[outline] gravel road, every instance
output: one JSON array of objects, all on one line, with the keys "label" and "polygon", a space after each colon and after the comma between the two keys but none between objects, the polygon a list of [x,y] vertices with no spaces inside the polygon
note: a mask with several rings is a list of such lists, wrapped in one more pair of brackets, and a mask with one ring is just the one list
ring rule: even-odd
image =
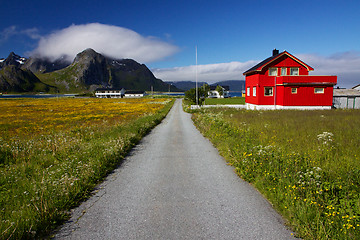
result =
[{"label": "gravel road", "polygon": [[174,106],[162,123],[158,126],[137,145],[126,159],[123,164],[110,175],[105,182],[99,185],[95,195],[73,211],[72,218],[55,234],[55,239],[277,239],[292,239],[291,232],[284,225],[281,217],[276,213],[268,202],[251,186],[239,178],[207,139],[202,136],[192,123],[190,114],[183,112],[181,105],[181,100],[176,100]]}]

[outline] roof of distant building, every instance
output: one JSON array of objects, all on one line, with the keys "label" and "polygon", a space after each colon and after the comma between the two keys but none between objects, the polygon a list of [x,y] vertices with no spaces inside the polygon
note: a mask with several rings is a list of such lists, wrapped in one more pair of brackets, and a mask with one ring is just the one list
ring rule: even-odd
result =
[{"label": "roof of distant building", "polygon": [[146,91],[136,90],[128,90],[124,93],[127,94],[144,94],[145,92]]},{"label": "roof of distant building", "polygon": [[355,97],[356,96],[360,96],[360,91],[359,91],[355,89],[334,89],[333,92],[333,96],[351,96]]},{"label": "roof of distant building", "polygon": [[[229,86],[225,86],[219,85],[219,86],[221,86],[225,91],[229,91],[230,87]],[[210,88],[211,91],[215,91],[217,86],[218,86],[218,85],[211,85]]]}]

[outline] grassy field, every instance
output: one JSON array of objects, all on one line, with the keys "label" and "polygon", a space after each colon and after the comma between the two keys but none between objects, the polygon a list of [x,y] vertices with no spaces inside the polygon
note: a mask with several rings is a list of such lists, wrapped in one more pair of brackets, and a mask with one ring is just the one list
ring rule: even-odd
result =
[{"label": "grassy field", "polygon": [[96,184],[100,181],[111,171],[120,164],[125,155],[140,139],[165,117],[172,105],[173,101],[168,99],[128,99],[61,98],[57,99],[0,99],[0,220],[0,239],[25,239],[36,238],[49,231],[69,216],[69,210],[88,197]]},{"label": "grassy field", "polygon": [[201,132],[212,141],[219,151],[235,169],[239,176],[251,183],[265,195],[279,212],[286,218],[299,237],[306,239],[360,239],[360,110],[298,111],[257,111],[213,109],[204,109],[193,114],[193,120]]},{"label": "grassy field", "polygon": [[215,105],[232,104],[245,104],[245,98],[243,97],[233,97],[231,98],[206,98],[205,103],[205,105]]}]

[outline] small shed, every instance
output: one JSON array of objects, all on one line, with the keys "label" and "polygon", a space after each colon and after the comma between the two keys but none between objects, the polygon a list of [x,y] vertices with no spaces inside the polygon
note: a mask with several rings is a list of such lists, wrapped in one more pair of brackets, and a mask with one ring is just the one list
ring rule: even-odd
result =
[{"label": "small shed", "polygon": [[334,89],[333,96],[333,106],[334,108],[347,109],[360,109],[360,91],[359,91],[355,89]]}]

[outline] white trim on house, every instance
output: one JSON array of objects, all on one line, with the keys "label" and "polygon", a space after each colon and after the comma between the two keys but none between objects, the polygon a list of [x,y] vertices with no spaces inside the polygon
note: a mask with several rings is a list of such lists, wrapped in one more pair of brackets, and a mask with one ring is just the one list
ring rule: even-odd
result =
[{"label": "white trim on house", "polygon": [[251,110],[330,110],[331,108],[331,106],[291,106],[273,105],[258,105],[254,104],[246,103],[246,109]]}]

